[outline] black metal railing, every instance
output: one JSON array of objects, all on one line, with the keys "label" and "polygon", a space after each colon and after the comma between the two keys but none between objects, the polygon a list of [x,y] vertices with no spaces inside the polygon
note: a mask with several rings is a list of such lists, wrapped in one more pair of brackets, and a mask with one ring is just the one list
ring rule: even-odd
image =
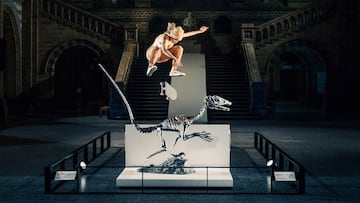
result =
[{"label": "black metal railing", "polygon": [[[53,190],[52,194],[146,194],[182,194],[185,192],[191,194],[271,194],[271,185],[266,181],[270,179],[269,172],[271,169],[265,165],[233,166],[224,167],[218,166],[213,166],[179,167],[175,166],[169,167],[153,166],[144,168],[150,170],[155,170],[152,172],[145,172],[140,170],[145,166],[130,166],[118,165],[98,166],[92,165],[87,167],[85,172],[81,173],[78,178],[80,183],[76,186],[68,184]],[[163,173],[154,171],[193,171],[196,178],[192,180],[185,177],[191,176],[191,172],[189,174],[183,173]],[[157,182],[153,177],[158,175],[163,177]],[[293,188],[288,192],[283,194],[293,194]],[[179,180],[181,182],[179,186],[176,184]],[[130,173],[131,178],[127,179]],[[228,174],[231,173],[231,179]],[[114,178],[116,183],[114,186]],[[168,185],[165,187],[160,185]],[[77,191],[74,187],[78,187]],[[101,185],[99,188],[97,185]]]},{"label": "black metal railing", "polygon": [[[250,132],[254,133],[253,140],[255,151],[264,157],[265,162],[256,164],[237,166],[220,166],[194,167],[198,172],[202,171],[202,177],[203,185],[198,187],[192,193],[205,193],[209,194],[221,192],[223,194],[267,194],[271,193],[294,194],[305,194],[305,170],[303,166],[263,135],[257,132]],[[123,187],[120,182],[115,188],[113,184],[107,184],[112,182],[115,176],[119,176],[119,172],[128,169],[140,169],[142,166],[113,165],[112,161],[104,165],[90,164],[81,172],[79,167],[81,160],[88,164],[110,148],[110,133],[106,132],[58,161],[50,165],[45,167],[45,193],[60,194],[72,194],[76,193],[87,194],[124,194],[155,193],[159,192],[164,193],[182,193],[183,191],[169,188],[156,191],[153,187],[148,188],[144,174],[145,172],[140,171],[136,180],[139,185],[132,187]],[[220,169],[229,169],[233,179],[233,186],[228,185],[226,190],[212,190],[213,187],[211,181],[212,174],[208,171],[216,171]],[[279,187],[273,187],[276,180],[274,177],[275,172],[289,172],[295,174],[296,180],[286,184]],[[67,181],[58,181],[54,180],[55,174],[57,172],[69,171],[70,170],[77,172],[75,186]],[[121,160],[125,158],[117,155],[124,156],[124,150],[120,153],[116,149],[116,156],[113,155],[111,159]],[[274,164],[271,166],[265,164],[266,160],[273,160]],[[160,167],[154,166],[153,169],[157,168],[170,168],[168,167]],[[169,169],[175,170],[178,167],[174,166]],[[105,183],[98,188],[99,183]],[[184,167],[190,169],[193,167]],[[81,180],[86,179],[86,181]]]},{"label": "black metal railing", "polygon": [[283,171],[294,171],[299,184],[298,191],[301,195],[305,193],[305,170],[303,166],[296,161],[289,155],[272,142],[267,138],[261,134],[255,131],[254,136],[254,148],[255,148],[263,155],[265,159],[269,160],[273,160],[274,164],[273,163],[274,170]]},{"label": "black metal railing", "polygon": [[[61,159],[49,165],[44,168],[44,181],[45,193],[52,193],[54,187],[52,183],[56,173],[56,171],[77,171],[80,163],[82,161],[87,164],[91,162],[106,151],[106,150],[110,148],[111,144],[111,132],[106,132],[84,145],[80,147]],[[63,183],[60,181],[57,185]]]}]

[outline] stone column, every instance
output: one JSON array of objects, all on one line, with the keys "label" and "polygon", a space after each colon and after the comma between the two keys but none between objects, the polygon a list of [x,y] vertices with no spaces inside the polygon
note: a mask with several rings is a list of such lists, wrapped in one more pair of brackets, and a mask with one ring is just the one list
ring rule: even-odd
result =
[{"label": "stone column", "polygon": [[[3,10],[1,6],[0,9],[0,43],[0,52],[3,52],[3,46],[2,41],[4,37],[4,31],[3,20],[4,22],[3,15]],[[0,67],[0,98],[4,96],[4,67]],[[3,60],[5,60],[5,53],[0,53],[0,66],[4,66],[5,65]]]},{"label": "stone column", "polygon": [[1,6],[0,8],[0,38],[3,38],[4,37],[4,33],[3,32],[4,28],[3,23],[4,23],[3,20],[4,22],[3,14],[3,10]]}]

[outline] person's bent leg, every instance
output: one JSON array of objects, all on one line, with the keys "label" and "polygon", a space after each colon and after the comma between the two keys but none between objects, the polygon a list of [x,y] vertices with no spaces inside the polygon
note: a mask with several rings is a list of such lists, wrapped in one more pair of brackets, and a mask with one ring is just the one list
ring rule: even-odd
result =
[{"label": "person's bent leg", "polygon": [[161,56],[161,50],[158,48],[151,47],[147,49],[146,53],[146,57],[148,61],[148,66],[146,74],[149,77],[151,77],[153,73],[157,70],[157,66],[155,65],[158,61]]},{"label": "person's bent leg", "polygon": [[176,60],[172,60],[172,66],[171,70],[169,74],[169,76],[185,76],[186,74],[178,70],[178,68],[182,65],[181,62],[184,50],[182,46],[178,45],[175,46],[169,50],[176,58]]}]

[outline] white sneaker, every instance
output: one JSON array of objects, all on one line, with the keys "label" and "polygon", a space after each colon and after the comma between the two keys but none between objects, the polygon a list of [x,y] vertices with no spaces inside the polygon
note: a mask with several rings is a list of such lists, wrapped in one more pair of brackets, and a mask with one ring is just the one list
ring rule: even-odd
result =
[{"label": "white sneaker", "polygon": [[149,66],[146,73],[146,76],[151,77],[153,73],[157,70],[157,66],[153,65],[155,66]]},{"label": "white sneaker", "polygon": [[169,74],[169,76],[174,77],[179,77],[187,75],[183,72],[176,70],[175,71],[171,71]]}]

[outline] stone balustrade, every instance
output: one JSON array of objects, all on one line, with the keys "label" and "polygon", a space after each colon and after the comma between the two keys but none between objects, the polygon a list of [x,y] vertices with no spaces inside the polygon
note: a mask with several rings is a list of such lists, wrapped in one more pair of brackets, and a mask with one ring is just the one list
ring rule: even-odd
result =
[{"label": "stone balustrade", "polygon": [[273,19],[264,23],[259,25],[249,24],[242,24],[241,26],[242,42],[249,42],[253,43],[257,46],[265,45],[266,43],[278,40],[278,39],[302,30],[306,29],[306,27],[314,24],[321,21],[321,19],[325,18],[333,10],[333,6],[336,0],[324,0],[317,4],[313,4],[301,9],[294,11]]},{"label": "stone balustrade", "polygon": [[241,43],[242,51],[244,54],[249,78],[250,92],[250,109],[266,119],[269,112],[266,103],[266,84],[262,81],[260,72],[255,53],[255,47],[265,46],[267,42],[270,43],[279,39],[303,30],[308,26],[315,24],[319,22],[333,11],[337,0],[324,0],[316,4],[309,5],[308,7],[294,11],[273,19],[262,24],[256,25],[251,23],[243,24],[241,26]]},{"label": "stone balustrade", "polygon": [[97,16],[90,13],[81,9],[74,7],[69,4],[55,0],[43,0],[43,15],[51,18],[59,22],[73,27],[78,30],[95,36],[101,39],[109,41],[120,34],[120,32],[125,39],[126,36],[123,27],[117,24]]},{"label": "stone balustrade", "polygon": [[65,25],[77,30],[78,31],[91,36],[110,43],[119,43],[124,45],[124,49],[116,78],[117,82],[121,82],[125,86],[129,75],[132,61],[134,57],[138,56],[139,52],[138,47],[138,29],[136,25],[132,24],[125,24],[121,25],[110,21],[66,3],[56,0],[43,0],[43,8],[42,6],[43,15],[57,22]]}]

